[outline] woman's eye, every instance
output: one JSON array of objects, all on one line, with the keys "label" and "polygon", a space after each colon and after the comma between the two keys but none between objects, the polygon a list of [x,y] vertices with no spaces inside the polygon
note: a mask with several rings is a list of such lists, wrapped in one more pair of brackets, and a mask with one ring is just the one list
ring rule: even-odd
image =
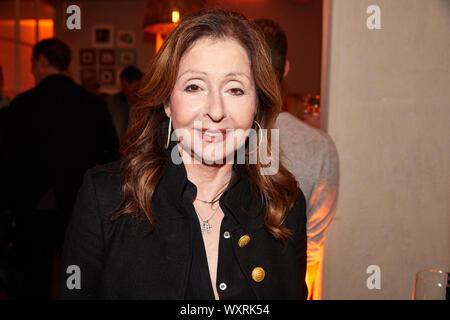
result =
[{"label": "woman's eye", "polygon": [[244,91],[242,89],[238,88],[233,88],[229,90],[231,91],[230,92],[234,95],[243,95],[244,93]]},{"label": "woman's eye", "polygon": [[197,85],[193,84],[189,85],[185,88],[185,91],[192,92],[198,91],[201,88]]}]

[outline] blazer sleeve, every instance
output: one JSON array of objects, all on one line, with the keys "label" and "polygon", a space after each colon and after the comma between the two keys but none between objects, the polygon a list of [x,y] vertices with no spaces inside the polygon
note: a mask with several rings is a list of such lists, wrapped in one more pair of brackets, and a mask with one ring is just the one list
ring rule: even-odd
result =
[{"label": "blazer sleeve", "polygon": [[58,299],[94,299],[98,298],[98,291],[103,261],[104,242],[103,229],[103,219],[98,210],[97,194],[90,169],[85,175],[82,183],[66,233],[62,256],[59,283]]}]

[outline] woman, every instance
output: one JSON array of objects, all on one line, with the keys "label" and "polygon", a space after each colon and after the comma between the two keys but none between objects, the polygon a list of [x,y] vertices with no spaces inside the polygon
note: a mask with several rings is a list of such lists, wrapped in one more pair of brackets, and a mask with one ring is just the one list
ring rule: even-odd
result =
[{"label": "woman", "polygon": [[[305,200],[294,177],[280,164],[278,172],[271,175],[261,174],[263,167],[259,159],[254,163],[250,163],[251,154],[263,148],[270,154],[271,146],[270,134],[265,140],[261,128],[271,129],[281,105],[278,85],[263,38],[252,24],[239,14],[218,10],[204,10],[184,20],[170,35],[154,59],[146,75],[140,94],[143,102],[132,113],[131,125],[122,144],[123,161],[87,171],[67,233],[63,255],[60,288],[60,298],[145,299],[306,299],[307,290],[304,280],[306,265],[306,229]],[[258,129],[256,150],[249,141],[249,133],[253,126]],[[239,153],[244,154],[244,163],[237,162]]]}]

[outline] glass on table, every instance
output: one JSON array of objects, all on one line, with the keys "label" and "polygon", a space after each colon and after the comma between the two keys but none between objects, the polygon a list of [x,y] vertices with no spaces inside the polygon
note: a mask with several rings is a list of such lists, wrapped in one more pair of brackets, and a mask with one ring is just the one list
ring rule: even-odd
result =
[{"label": "glass on table", "polygon": [[450,300],[450,282],[449,273],[442,270],[429,269],[421,271],[416,274],[413,295],[413,300]]}]

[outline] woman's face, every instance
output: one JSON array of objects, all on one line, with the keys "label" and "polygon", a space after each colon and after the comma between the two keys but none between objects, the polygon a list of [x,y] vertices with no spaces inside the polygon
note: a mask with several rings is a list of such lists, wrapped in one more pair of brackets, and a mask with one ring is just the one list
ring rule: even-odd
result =
[{"label": "woman's face", "polygon": [[235,40],[229,38],[225,39],[199,38],[193,45],[181,58],[176,82],[170,97],[170,101],[165,107],[166,115],[172,118],[172,125],[177,137],[180,141],[179,145],[182,149],[183,161],[200,160],[204,163],[225,163],[227,159],[233,159],[234,152],[243,145],[249,133],[256,111],[256,95],[254,81],[251,70],[249,58],[244,48]]}]

